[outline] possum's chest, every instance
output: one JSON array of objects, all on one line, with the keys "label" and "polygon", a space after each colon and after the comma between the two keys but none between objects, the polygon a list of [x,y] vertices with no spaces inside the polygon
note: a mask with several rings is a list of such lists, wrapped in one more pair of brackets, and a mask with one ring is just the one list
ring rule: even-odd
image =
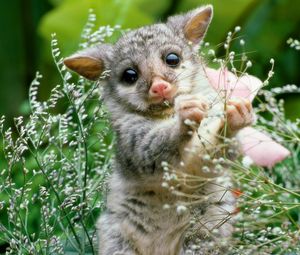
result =
[{"label": "possum's chest", "polygon": [[220,131],[222,128],[224,123],[223,112],[223,105],[220,103],[216,103],[218,104],[213,105],[209,112],[207,117],[203,119],[198,130],[193,135],[192,139],[186,144],[182,147],[180,152],[182,164],[178,165],[179,171],[198,176],[207,177],[207,178],[214,177],[218,175],[212,172],[206,172],[202,171],[203,163],[203,155],[210,155],[212,158],[220,152]]}]

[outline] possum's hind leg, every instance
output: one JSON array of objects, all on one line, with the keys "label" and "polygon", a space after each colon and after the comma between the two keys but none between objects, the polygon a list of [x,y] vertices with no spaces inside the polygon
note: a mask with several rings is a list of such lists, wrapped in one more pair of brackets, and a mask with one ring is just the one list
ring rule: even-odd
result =
[{"label": "possum's hind leg", "polygon": [[120,227],[120,223],[118,218],[112,213],[104,213],[98,221],[97,226],[98,231],[99,243],[98,248],[99,246],[98,254],[101,255],[137,255],[132,249],[130,244],[125,240],[121,234]]},{"label": "possum's hind leg", "polygon": [[[210,255],[221,255],[226,254],[228,248],[226,244],[234,230],[233,225],[234,222],[232,218],[235,207],[235,198],[229,188],[223,187],[216,183],[211,182],[205,186],[205,193],[209,198],[208,202],[199,207],[195,208],[192,212],[194,219],[193,223],[186,233],[184,245],[185,249],[185,254]],[[197,246],[195,253],[186,251],[192,251]]]},{"label": "possum's hind leg", "polygon": [[232,192],[227,188],[221,184],[217,184],[213,183],[208,184],[206,188],[207,195],[209,195],[210,199],[210,205],[206,209],[205,213],[201,219],[202,225],[205,230],[210,232],[214,232],[214,236],[221,238],[226,238],[230,237],[233,231],[233,227],[232,225],[233,221],[232,217],[234,212],[236,209],[235,204],[236,200]]}]

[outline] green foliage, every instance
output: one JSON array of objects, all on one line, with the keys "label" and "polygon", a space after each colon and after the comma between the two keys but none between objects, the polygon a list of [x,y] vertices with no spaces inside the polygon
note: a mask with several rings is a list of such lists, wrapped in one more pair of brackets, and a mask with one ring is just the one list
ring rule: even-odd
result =
[{"label": "green foliage", "polygon": [[133,28],[147,24],[153,23],[154,20],[150,13],[140,9],[138,5],[144,2],[140,0],[133,0],[117,1],[105,1],[91,0],[87,1],[77,0],[64,0],[57,8],[47,14],[44,18],[39,29],[41,33],[49,42],[51,33],[55,32],[58,38],[62,43],[62,50],[68,54],[76,50],[78,44],[80,39],[79,36],[86,21],[88,10],[92,8],[97,13],[98,20],[97,18],[96,26],[111,24],[109,25],[120,25],[124,28]]},{"label": "green foliage", "polygon": [[[107,122],[106,112],[99,100],[99,90],[100,81],[94,83],[88,82],[83,79],[73,78],[63,64],[57,40],[54,35],[51,44],[53,58],[61,78],[61,85],[54,86],[48,100],[41,102],[38,98],[41,76],[38,72],[31,86],[29,92],[31,113],[27,121],[21,117],[15,118],[14,128],[4,129],[4,116],[0,121],[0,127],[4,161],[2,167],[0,179],[0,243],[9,246],[5,254],[95,254],[94,242],[96,238],[95,229],[96,219],[104,204],[104,195],[106,188],[106,179],[110,170],[110,161],[112,150],[112,135]],[[113,29],[103,29],[101,33],[97,33],[97,39],[112,35]],[[91,30],[86,29],[83,34],[91,39]],[[58,110],[57,105],[60,103],[64,104]],[[87,41],[85,47],[91,46]]]},{"label": "green foliage", "polygon": [[[255,166],[249,167],[236,162],[232,163],[232,170],[234,174],[234,179],[242,191],[238,200],[240,213],[237,217],[236,232],[232,254],[298,254],[300,250],[299,240],[300,240],[299,224],[300,218],[300,194],[299,190],[300,184],[300,136],[299,119],[295,122],[291,122],[285,118],[283,101],[277,99],[278,95],[282,93],[293,93],[289,86],[284,89],[277,88],[270,91],[264,90],[260,91],[260,103],[256,109],[259,114],[268,113],[271,117],[265,118],[258,114],[258,123],[257,127],[269,133],[287,147],[291,153],[290,157],[286,160],[268,169],[263,169]],[[294,86],[294,92],[299,94],[299,90]],[[268,157],[267,151],[265,156]]]}]

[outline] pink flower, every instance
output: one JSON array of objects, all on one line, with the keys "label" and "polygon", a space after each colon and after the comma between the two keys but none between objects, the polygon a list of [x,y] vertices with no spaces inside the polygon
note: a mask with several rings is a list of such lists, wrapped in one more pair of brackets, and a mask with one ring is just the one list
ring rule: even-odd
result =
[{"label": "pink flower", "polygon": [[226,91],[228,98],[233,97],[241,97],[249,99],[251,101],[254,99],[258,91],[262,86],[261,80],[256,77],[247,74],[240,77],[238,77],[234,74],[226,69],[219,69],[217,70],[209,68],[206,68],[205,71],[208,78],[211,84],[216,90],[221,91]]},{"label": "pink flower", "polygon": [[[251,127],[246,127],[238,132],[237,138],[241,146],[241,149],[244,155],[252,159],[254,163],[260,166],[271,167],[291,154],[286,148],[276,142],[269,136]],[[226,69],[216,69],[206,68],[205,70],[207,77],[211,84],[216,90],[225,94],[227,98],[234,97],[241,97],[246,98],[252,101],[256,95],[258,91],[262,86],[262,82],[256,77],[246,74],[240,77],[238,77],[234,74]]]},{"label": "pink flower", "polygon": [[273,166],[287,157],[291,153],[287,149],[273,140],[267,135],[261,132],[254,128],[250,127],[246,127],[239,131],[237,138],[240,144],[241,144],[241,148],[244,154],[252,159],[254,163],[260,166],[272,167]]}]

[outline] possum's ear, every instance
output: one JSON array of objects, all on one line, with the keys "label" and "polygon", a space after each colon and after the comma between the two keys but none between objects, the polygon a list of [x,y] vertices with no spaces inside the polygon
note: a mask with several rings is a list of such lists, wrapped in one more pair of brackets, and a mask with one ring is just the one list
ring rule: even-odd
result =
[{"label": "possum's ear", "polygon": [[168,25],[172,27],[176,30],[180,29],[179,33],[183,33],[185,37],[188,41],[190,41],[195,44],[198,44],[203,38],[204,37],[212,18],[213,14],[213,9],[212,5],[206,5],[208,6],[201,7],[191,11],[185,14],[171,17],[168,19],[167,24]]},{"label": "possum's ear", "polygon": [[97,80],[101,76],[102,72],[108,68],[109,59],[111,59],[112,51],[112,45],[106,44],[102,44],[97,46],[80,51],[69,57],[64,59],[64,63],[68,68],[82,76],[90,80]]}]

